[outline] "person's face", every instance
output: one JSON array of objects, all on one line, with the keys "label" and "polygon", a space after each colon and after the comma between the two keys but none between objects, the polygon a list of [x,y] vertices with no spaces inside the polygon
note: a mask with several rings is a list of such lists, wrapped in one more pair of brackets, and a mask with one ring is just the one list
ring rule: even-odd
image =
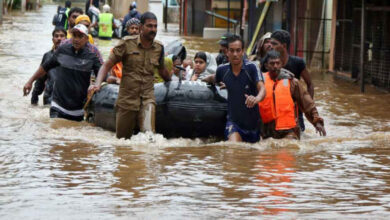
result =
[{"label": "person's face", "polygon": [[82,20],[84,21],[80,21],[79,24],[81,24],[85,25],[88,29],[89,31],[90,27],[90,23],[88,21]]},{"label": "person's face", "polygon": [[139,26],[137,25],[132,25],[127,28],[127,32],[131,35],[138,35],[139,33]]},{"label": "person's face", "polygon": [[227,55],[230,63],[233,65],[238,65],[242,62],[243,56],[244,51],[243,50],[241,41],[238,40],[231,43],[229,43],[228,48],[229,46]]},{"label": "person's face", "polygon": [[177,59],[173,62],[173,72],[175,75],[179,75],[180,69],[176,68],[176,66],[181,66],[181,61],[179,58]]},{"label": "person's face", "polygon": [[285,53],[284,52],[286,49],[286,45],[281,43],[281,42],[273,38],[271,38],[270,43],[272,47],[272,49],[273,49],[281,53]]},{"label": "person's face", "polygon": [[206,62],[204,60],[200,58],[197,58],[194,60],[195,64],[194,69],[195,73],[198,73],[199,74],[205,71],[206,67]]},{"label": "person's face", "polygon": [[84,47],[88,41],[88,36],[87,36],[84,34],[78,31],[74,31],[72,34],[73,38],[72,36],[73,47],[77,50],[78,50]]},{"label": "person's face", "polygon": [[52,40],[55,48],[59,48],[58,47],[60,44],[62,40],[66,39],[66,37],[65,33],[62,32],[62,31],[59,31],[55,32],[53,37]]},{"label": "person's face", "polygon": [[69,18],[68,20],[70,28],[73,28],[75,25],[75,21],[78,16],[82,14],[79,13],[77,12],[74,12]]},{"label": "person's face", "polygon": [[153,41],[156,35],[157,31],[157,20],[153,19],[147,19],[143,25],[141,23],[141,33],[144,38],[150,41]]},{"label": "person's face", "polygon": [[260,50],[258,51],[262,51],[264,55],[265,54],[269,51],[273,49],[272,48],[271,39],[269,38],[267,39],[265,39],[261,48],[259,48]]},{"label": "person's face", "polygon": [[220,45],[220,51],[224,54],[226,55],[228,50],[228,48],[226,46]]},{"label": "person's face", "polygon": [[282,67],[282,63],[280,58],[275,58],[277,59],[269,59],[267,63],[267,66],[266,66],[272,78],[274,78],[278,76],[280,71]]}]

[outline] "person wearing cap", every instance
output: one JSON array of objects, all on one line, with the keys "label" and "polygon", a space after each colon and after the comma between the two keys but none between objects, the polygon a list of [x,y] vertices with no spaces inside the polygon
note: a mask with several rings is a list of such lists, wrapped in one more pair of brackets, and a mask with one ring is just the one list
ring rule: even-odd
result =
[{"label": "person wearing cap", "polygon": [[73,38],[61,44],[50,59],[43,63],[25,85],[24,84],[23,92],[25,96],[29,94],[31,90],[33,82],[40,77],[44,76],[49,70],[56,68],[56,81],[54,86],[50,110],[50,118],[62,118],[77,121],[82,121],[84,114],[83,106],[86,99],[92,71],[97,74],[102,64],[102,61],[95,50],[97,49],[88,42],[88,30],[86,26],[82,24],[78,24],[71,31]]},{"label": "person wearing cap", "polygon": [[[38,96],[42,94],[44,91],[43,100],[43,104],[45,105],[50,104],[54,82],[55,74],[55,69],[51,69],[47,74],[39,78],[35,81],[34,86],[31,97],[31,104],[33,105],[37,105],[39,100]],[[61,43],[66,37],[66,30],[62,27],[56,27],[52,32],[52,38],[53,46],[51,50],[45,53],[42,59],[41,64],[42,64],[48,60],[53,56],[55,50],[59,47]]]},{"label": "person wearing cap", "polygon": [[127,22],[125,27],[130,36],[134,35],[138,35],[139,33],[139,29],[140,23],[139,19],[135,18],[133,18],[131,19]]},{"label": "person wearing cap", "polygon": [[[76,26],[78,24],[82,24],[86,26],[88,29],[89,31],[90,29],[91,23],[90,18],[86,15],[80,15],[76,18],[75,22]],[[88,34],[89,39],[89,43],[92,44],[94,44],[94,40],[91,34]]]},{"label": "person wearing cap", "polygon": [[216,61],[218,66],[222,64],[228,63],[229,61],[227,56],[228,44],[228,39],[234,35],[230,33],[225,33],[221,38],[219,42],[220,48],[218,56],[216,57]]},{"label": "person wearing cap", "polygon": [[[112,84],[120,84],[120,83],[122,76],[123,65],[122,62],[119,62],[114,65],[110,72],[110,76],[107,79],[107,83]],[[136,18],[131,18],[126,24],[126,28],[130,36],[137,35],[139,34],[139,29],[140,21]]]},{"label": "person wearing cap", "polygon": [[99,27],[98,36],[100,39],[111,40],[113,32],[113,28],[116,28],[114,20],[114,17],[112,13],[110,13],[110,6],[106,4],[103,7],[103,13],[100,13],[98,19],[98,25]]},{"label": "person wearing cap", "polygon": [[[307,69],[305,61],[301,58],[296,56],[291,56],[288,51],[290,44],[290,32],[283,30],[278,30],[273,32],[271,36],[271,44],[273,49],[277,51],[281,54],[282,67],[293,73],[295,77],[299,80],[303,78],[307,86],[307,89],[311,97],[314,99],[314,86],[312,82],[310,74]],[[300,110],[299,115],[299,121],[301,130],[303,131],[305,130],[305,126],[302,112]]]},{"label": "person wearing cap", "polygon": [[[133,18],[137,18],[139,21],[141,17],[141,14],[136,10],[137,6],[136,2],[132,2],[130,5],[129,9],[129,13],[124,17],[122,24],[123,27],[126,27],[126,23],[131,19]],[[122,36],[125,36],[129,35],[129,34],[126,29],[123,29],[122,34]]]},{"label": "person wearing cap", "polygon": [[99,71],[95,84],[90,86],[89,92],[99,91],[102,83],[105,78],[107,73],[116,63],[121,62],[123,63],[122,79],[120,83],[119,92],[116,104],[116,134],[117,138],[124,138],[128,139],[132,136],[134,129],[137,124],[141,132],[151,131],[155,133],[155,113],[156,105],[154,93],[154,69],[158,69],[158,72],[165,81],[171,81],[170,73],[164,68],[164,48],[163,44],[155,39],[157,32],[157,18],[152,12],[146,12],[141,16],[140,35],[127,36],[122,39],[117,46],[115,46],[108,59],[103,65]]}]

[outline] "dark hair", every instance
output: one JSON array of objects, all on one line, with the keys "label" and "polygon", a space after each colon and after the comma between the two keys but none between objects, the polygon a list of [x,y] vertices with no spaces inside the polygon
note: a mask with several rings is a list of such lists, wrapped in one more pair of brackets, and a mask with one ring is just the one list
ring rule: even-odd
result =
[{"label": "dark hair", "polygon": [[283,44],[285,43],[287,47],[287,49],[289,49],[290,43],[290,33],[288,31],[282,30],[276,30],[276,31],[272,33],[271,38],[273,38],[277,40],[281,43]]},{"label": "dark hair", "polygon": [[72,14],[76,12],[82,14],[83,14],[83,10],[81,8],[75,7],[71,9],[70,10],[68,14],[68,17],[71,17]]},{"label": "dark hair", "polygon": [[238,35],[235,34],[233,35],[227,39],[228,43],[228,46],[232,43],[236,41],[240,41],[242,45],[242,50],[244,47],[244,42],[242,38]]},{"label": "dark hair", "polygon": [[54,37],[55,33],[58,32],[63,32],[65,35],[66,37],[67,33],[66,30],[62,27],[56,27],[52,32],[52,37]]},{"label": "dark hair", "polygon": [[65,2],[65,7],[68,8],[70,8],[72,3],[70,2],[72,1],[68,0]]},{"label": "dark hair", "polygon": [[155,14],[151,12],[146,12],[144,13],[143,13],[140,19],[141,24],[145,24],[146,20],[150,19],[157,20],[157,18]]},{"label": "dark hair", "polygon": [[178,59],[179,59],[181,58],[176,55],[172,55],[172,62],[174,62]]},{"label": "dark hair", "polygon": [[263,62],[265,63],[269,63],[267,62],[271,59],[280,59],[281,55],[278,51],[274,50],[271,50],[267,52],[265,56]]},{"label": "dark hair", "polygon": [[195,55],[194,60],[197,58],[203,59],[206,63],[207,61],[207,56],[205,52],[197,52]]}]

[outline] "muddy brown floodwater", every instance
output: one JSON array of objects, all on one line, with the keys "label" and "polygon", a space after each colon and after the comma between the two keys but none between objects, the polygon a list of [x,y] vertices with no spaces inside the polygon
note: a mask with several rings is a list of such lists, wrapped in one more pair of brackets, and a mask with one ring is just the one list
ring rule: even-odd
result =
[{"label": "muddy brown floodwater", "polygon": [[[79,123],[57,119],[49,119],[48,107],[31,107],[29,98],[22,96],[22,87],[38,66],[44,53],[51,48],[51,19],[56,10],[56,6],[46,5],[40,10],[6,18],[0,30],[0,219],[211,219],[300,219],[327,218],[387,219],[390,213],[390,95],[371,88],[364,94],[360,94],[356,85],[336,80],[331,75],[320,72],[313,72],[316,102],[320,113],[324,118],[328,136],[320,138],[306,120],[307,128],[301,141],[268,140],[257,144],[234,144],[225,142],[213,143],[209,140],[167,139],[161,135],[139,134],[130,140],[117,140],[112,132],[103,130],[85,122]],[[197,50],[217,51],[216,41],[207,41],[200,38],[183,38],[184,43],[193,55]],[[117,41],[96,41],[106,58],[109,50]],[[178,38],[177,32],[164,33],[160,30],[158,38],[165,42]]]}]

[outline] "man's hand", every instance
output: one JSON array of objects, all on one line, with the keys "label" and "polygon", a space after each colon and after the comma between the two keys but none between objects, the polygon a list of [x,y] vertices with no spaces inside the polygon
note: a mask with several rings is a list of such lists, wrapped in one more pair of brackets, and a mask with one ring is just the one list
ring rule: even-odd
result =
[{"label": "man's hand", "polygon": [[29,81],[24,85],[23,90],[24,96],[27,96],[30,92],[32,88],[32,83]]},{"label": "man's hand", "polygon": [[[215,83],[215,74],[207,76],[200,81],[202,81],[210,84]],[[195,73],[194,75],[196,75]],[[191,78],[190,80],[192,80]]]},{"label": "man's hand", "polygon": [[316,129],[316,133],[317,131],[320,135],[321,136],[326,136],[326,132],[324,127],[321,123],[317,122],[319,123],[316,123],[315,127]]},{"label": "man's hand", "polygon": [[88,93],[89,95],[94,93],[95,92],[99,91],[101,87],[99,84],[99,86],[97,85],[90,85],[88,89]]},{"label": "man's hand", "polygon": [[258,98],[251,95],[249,97],[246,93],[245,96],[246,99],[245,104],[248,108],[252,108],[260,102],[260,100],[258,100]]}]

